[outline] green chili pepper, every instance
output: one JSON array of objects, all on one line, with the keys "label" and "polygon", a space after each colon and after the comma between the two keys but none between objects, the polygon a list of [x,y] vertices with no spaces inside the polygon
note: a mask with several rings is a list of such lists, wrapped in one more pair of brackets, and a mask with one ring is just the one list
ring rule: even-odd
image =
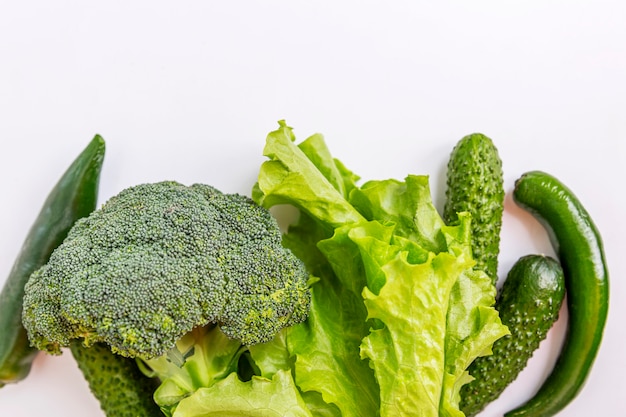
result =
[{"label": "green chili pepper", "polygon": [[31,347],[21,321],[24,286],[32,272],[47,262],[51,253],[65,238],[68,232],[77,219],[85,217],[96,208],[100,174],[105,152],[105,142],[100,136],[96,135],[78,157],[72,163],[49,194],[27,236],[0,294],[0,369],[0,388],[8,383],[15,383],[25,378],[30,371],[32,363],[37,353],[36,349]]},{"label": "green chili pepper", "polygon": [[565,341],[554,368],[535,396],[526,403],[504,415],[508,417],[518,417],[522,416],[543,417],[553,416],[569,404],[581,390],[591,369],[601,343],[608,312],[609,292],[609,276],[601,237],[589,214],[573,193],[556,178],[543,172],[534,171],[525,174],[516,181],[513,197],[518,204],[532,214],[546,227],[564,270],[568,312],[568,328]]}]

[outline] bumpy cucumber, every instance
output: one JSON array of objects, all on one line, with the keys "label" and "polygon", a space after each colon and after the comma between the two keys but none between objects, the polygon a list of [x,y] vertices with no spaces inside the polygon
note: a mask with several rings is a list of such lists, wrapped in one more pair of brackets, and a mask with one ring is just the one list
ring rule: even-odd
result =
[{"label": "bumpy cucumber", "polygon": [[459,212],[469,212],[472,217],[472,248],[474,258],[477,262],[475,268],[483,271],[496,283],[498,278],[497,274],[500,237],[502,222],[504,194],[502,163],[497,150],[491,139],[479,133],[475,133],[464,137],[457,143],[451,153],[447,169],[447,180],[446,199],[443,212],[443,218],[446,223],[451,224],[457,221]]},{"label": "bumpy cucumber", "polygon": [[464,386],[461,392],[461,410],[468,416],[473,416],[498,397],[523,369],[556,320],[565,294],[564,272],[559,263],[551,257],[540,255],[528,255],[519,259],[509,272],[496,302],[496,307],[503,323],[509,327],[510,334],[496,341],[492,347],[493,354],[477,358],[468,369],[475,380]]},{"label": "bumpy cucumber", "polygon": [[92,392],[99,402],[102,409],[108,417],[149,417],[162,416],[163,414],[153,399],[153,393],[158,385],[156,381],[145,376],[140,370],[135,359],[123,357],[112,353],[107,345],[97,343],[90,347],[83,346],[81,341],[73,340],[70,345],[70,349]]}]

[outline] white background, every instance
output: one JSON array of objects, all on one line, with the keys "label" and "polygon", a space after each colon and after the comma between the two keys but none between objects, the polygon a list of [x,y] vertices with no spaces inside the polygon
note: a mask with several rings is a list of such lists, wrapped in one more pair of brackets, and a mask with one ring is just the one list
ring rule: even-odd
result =
[{"label": "white background", "polygon": [[[619,1],[319,1],[250,2],[165,1],[29,1],[0,3],[0,283],[4,280],[47,193],[71,161],[97,132],[108,142],[101,184],[101,203],[128,185],[170,179],[185,183],[204,182],[226,191],[249,194],[261,161],[265,136],[284,117],[301,140],[318,131],[324,134],[332,153],[364,179],[402,178],[409,173],[431,175],[434,198],[441,205],[447,158],[458,138],[479,131],[493,138],[503,160],[507,192],[500,263],[501,278],[519,256],[532,252],[553,253],[542,228],[509,199],[514,180],[525,171],[539,168],[555,175],[572,188],[590,212],[603,236],[611,274],[612,301],[603,346],[583,392],[561,415],[569,417],[595,415],[622,416],[626,362],[623,318],[626,312],[624,223],[626,146],[626,3]],[[39,357],[26,381],[0,389],[0,416],[102,416],[68,353],[59,357]],[[531,396],[549,370],[562,339],[566,315],[560,321],[522,375],[482,416],[495,417]]]}]

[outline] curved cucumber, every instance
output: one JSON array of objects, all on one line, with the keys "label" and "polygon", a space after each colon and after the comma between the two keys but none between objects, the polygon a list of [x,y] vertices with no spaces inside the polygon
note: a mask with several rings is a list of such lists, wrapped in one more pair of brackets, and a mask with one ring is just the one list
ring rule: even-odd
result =
[{"label": "curved cucumber", "polygon": [[534,171],[525,174],[516,181],[513,197],[517,204],[531,213],[546,227],[564,270],[567,296],[568,318],[568,328],[564,344],[553,370],[534,397],[516,409],[507,413],[506,417],[521,416],[544,417],[553,416],[567,406],[581,390],[591,369],[601,343],[608,312],[609,292],[609,276],[601,237],[589,214],[571,190],[556,178],[544,172]]},{"label": "curved cucumber", "polygon": [[503,324],[508,326],[510,334],[496,341],[492,348],[492,355],[477,358],[469,367],[469,373],[476,379],[462,388],[460,409],[468,416],[473,416],[498,397],[511,382],[515,380],[557,319],[565,293],[564,273],[559,263],[553,258],[541,255],[528,255],[519,259],[509,272],[496,302],[496,308],[499,312]]},{"label": "curved cucumber", "polygon": [[502,165],[498,152],[491,139],[479,133],[475,133],[462,138],[451,152],[447,170],[447,179],[446,200],[443,211],[443,219],[448,224],[457,222],[459,212],[469,212],[472,217],[472,246],[473,256],[476,261],[475,268],[483,271],[492,279],[492,283],[496,283],[498,278],[497,273],[500,238],[502,223],[504,193]]}]

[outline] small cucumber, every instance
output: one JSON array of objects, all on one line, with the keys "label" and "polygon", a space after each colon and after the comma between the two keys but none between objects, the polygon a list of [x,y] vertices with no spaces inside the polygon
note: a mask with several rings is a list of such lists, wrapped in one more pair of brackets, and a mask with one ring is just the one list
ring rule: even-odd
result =
[{"label": "small cucumber", "polygon": [[154,392],[158,386],[158,382],[154,379],[146,377],[141,371],[135,359],[120,356],[112,353],[108,345],[97,343],[89,347],[85,347],[82,342],[75,339],[70,343],[70,349],[92,392],[107,417],[149,417],[162,416],[163,414],[153,399]]},{"label": "small cucumber", "polygon": [[469,212],[472,217],[472,250],[476,264],[475,268],[484,271],[491,279],[494,286],[497,281],[498,259],[503,210],[504,194],[502,163],[497,150],[490,138],[479,133],[475,133],[464,137],[457,143],[451,153],[447,169],[447,180],[446,199],[443,212],[443,219],[448,225],[458,221],[458,212]]},{"label": "small cucumber", "polygon": [[496,302],[496,307],[503,323],[508,326],[510,334],[496,341],[492,348],[492,355],[477,358],[469,367],[469,372],[475,379],[463,387],[461,393],[461,410],[468,416],[473,416],[498,397],[523,369],[556,320],[565,294],[565,281],[563,269],[555,259],[541,255],[528,255],[519,259],[509,272]]}]

